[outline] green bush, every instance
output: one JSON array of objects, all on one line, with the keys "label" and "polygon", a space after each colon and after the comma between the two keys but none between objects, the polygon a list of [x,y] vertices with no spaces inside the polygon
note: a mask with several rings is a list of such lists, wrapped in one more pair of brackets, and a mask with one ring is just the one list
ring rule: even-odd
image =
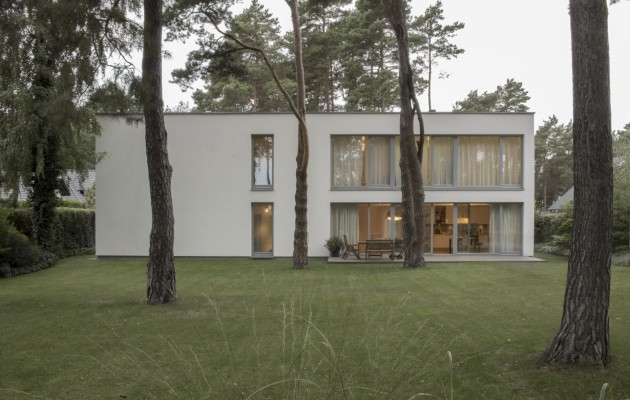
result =
[{"label": "green bush", "polygon": [[70,208],[58,208],[56,212],[58,222],[55,237],[56,251],[65,256],[68,255],[83,254],[85,249],[93,249],[95,245],[95,214],[93,210]]},{"label": "green bush", "polygon": [[[95,211],[77,208],[57,208],[55,213],[56,217],[55,229],[51,248],[54,253],[61,257],[90,253],[94,251],[95,241]],[[8,219],[18,231],[32,239],[32,209],[13,209],[9,215]]]},{"label": "green bush", "polygon": [[551,243],[554,235],[557,235],[564,220],[564,214],[560,213],[546,213],[536,212],[535,217],[535,243],[539,244],[546,243]]},{"label": "green bush", "polygon": [[1,278],[19,275],[40,270],[52,266],[55,261],[54,255],[43,250],[31,243],[27,237],[12,226],[7,219],[7,216],[11,214],[11,210],[7,209],[0,209],[0,276]]},{"label": "green bush", "polygon": [[33,234],[32,217],[32,208],[19,208],[17,209],[11,209],[9,215],[8,213],[7,219],[17,230],[28,237],[28,238],[32,238]]}]

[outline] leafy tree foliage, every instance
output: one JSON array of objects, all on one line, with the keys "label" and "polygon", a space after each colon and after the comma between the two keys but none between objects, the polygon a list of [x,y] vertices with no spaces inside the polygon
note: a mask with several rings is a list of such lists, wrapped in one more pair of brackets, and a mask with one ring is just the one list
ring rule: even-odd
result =
[{"label": "leafy tree foliage", "polygon": [[572,123],[560,124],[556,116],[552,116],[543,122],[536,131],[535,140],[535,166],[536,204],[541,210],[545,210],[573,185],[573,163],[572,140]]},{"label": "leafy tree foliage", "polygon": [[138,113],[142,111],[141,95],[142,91],[140,78],[133,76],[121,82],[114,80],[109,80],[94,90],[89,97],[87,104],[88,107],[97,112],[126,114],[131,113]]},{"label": "leafy tree foliage", "polygon": [[508,79],[503,86],[498,86],[494,92],[485,92],[480,95],[477,90],[471,91],[464,100],[456,102],[453,108],[454,112],[525,112],[530,109],[526,104],[530,97],[520,81],[518,82],[513,79]]},{"label": "leafy tree foliage", "polygon": [[33,206],[34,240],[46,249],[50,245],[56,198],[55,192],[59,187],[59,176],[63,169],[83,170],[94,162],[94,152],[89,150],[92,138],[99,130],[92,110],[86,104],[87,96],[93,87],[100,67],[106,65],[111,52],[128,53],[137,42],[139,27],[127,18],[127,12],[137,10],[136,0],[106,0],[83,2],[68,0],[16,0],[0,4],[0,120],[0,169],[4,171],[9,188],[16,188],[18,180],[28,183]]},{"label": "leafy tree foliage", "polygon": [[[451,24],[443,25],[444,17],[443,6],[442,1],[438,0],[434,5],[430,5],[423,14],[415,18],[410,27],[413,33],[409,36],[417,56],[414,60],[417,76],[427,76],[417,87],[423,92],[424,84],[426,85],[429,109],[432,109],[431,93],[434,70],[439,64],[439,60],[449,60],[456,57],[465,51],[449,41],[456,35],[456,33],[465,27],[464,23],[459,22],[455,22]],[[440,77],[446,77],[446,74],[440,74]]]}]

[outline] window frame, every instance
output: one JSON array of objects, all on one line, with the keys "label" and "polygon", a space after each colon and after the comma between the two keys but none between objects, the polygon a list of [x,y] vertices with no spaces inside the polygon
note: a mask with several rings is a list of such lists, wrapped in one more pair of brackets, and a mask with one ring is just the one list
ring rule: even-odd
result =
[{"label": "window frame", "polygon": [[[274,258],[274,245],[275,247],[274,232],[275,228],[274,203],[272,202],[251,202],[251,258]],[[271,213],[271,252],[255,251],[255,239],[256,231],[255,210],[256,206],[266,206],[270,207]]]},{"label": "window frame", "polygon": [[[275,138],[273,134],[251,134],[251,150],[250,154],[251,164],[250,170],[251,178],[251,191],[274,191],[275,175],[274,151],[275,149]],[[263,138],[270,138],[271,142],[271,161],[272,159],[271,168],[271,185],[257,185],[255,176],[256,170],[255,154],[256,148],[256,139],[260,139]]]}]

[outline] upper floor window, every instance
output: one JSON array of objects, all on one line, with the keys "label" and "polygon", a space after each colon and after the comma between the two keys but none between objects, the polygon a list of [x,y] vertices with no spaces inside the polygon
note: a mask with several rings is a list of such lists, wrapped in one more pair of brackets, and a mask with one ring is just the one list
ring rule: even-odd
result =
[{"label": "upper floor window", "polygon": [[273,189],[273,135],[252,135],[252,187],[256,189]]},{"label": "upper floor window", "polygon": [[394,136],[332,136],[332,187],[383,187],[396,186],[396,175],[394,171]]},{"label": "upper floor window", "polygon": [[425,186],[437,188],[442,187],[472,188],[477,187],[522,187],[522,136],[482,136],[425,136],[422,171]]},{"label": "upper floor window", "polygon": [[[423,151],[423,159],[422,172],[425,186],[430,188],[521,187],[523,178],[522,153],[522,136],[479,135],[467,136],[426,136]],[[401,182],[399,136],[332,136],[332,186],[338,188],[361,187],[375,188],[390,187],[399,187]]]}]

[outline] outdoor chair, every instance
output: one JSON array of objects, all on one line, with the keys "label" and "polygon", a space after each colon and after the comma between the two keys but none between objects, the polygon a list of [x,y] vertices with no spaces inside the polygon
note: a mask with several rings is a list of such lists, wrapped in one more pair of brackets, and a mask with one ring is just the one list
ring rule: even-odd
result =
[{"label": "outdoor chair", "polygon": [[347,259],[348,256],[350,252],[354,253],[357,259],[361,259],[358,249],[358,245],[354,244],[348,244],[347,236],[345,233],[343,236],[345,250],[342,256],[342,259]]}]

